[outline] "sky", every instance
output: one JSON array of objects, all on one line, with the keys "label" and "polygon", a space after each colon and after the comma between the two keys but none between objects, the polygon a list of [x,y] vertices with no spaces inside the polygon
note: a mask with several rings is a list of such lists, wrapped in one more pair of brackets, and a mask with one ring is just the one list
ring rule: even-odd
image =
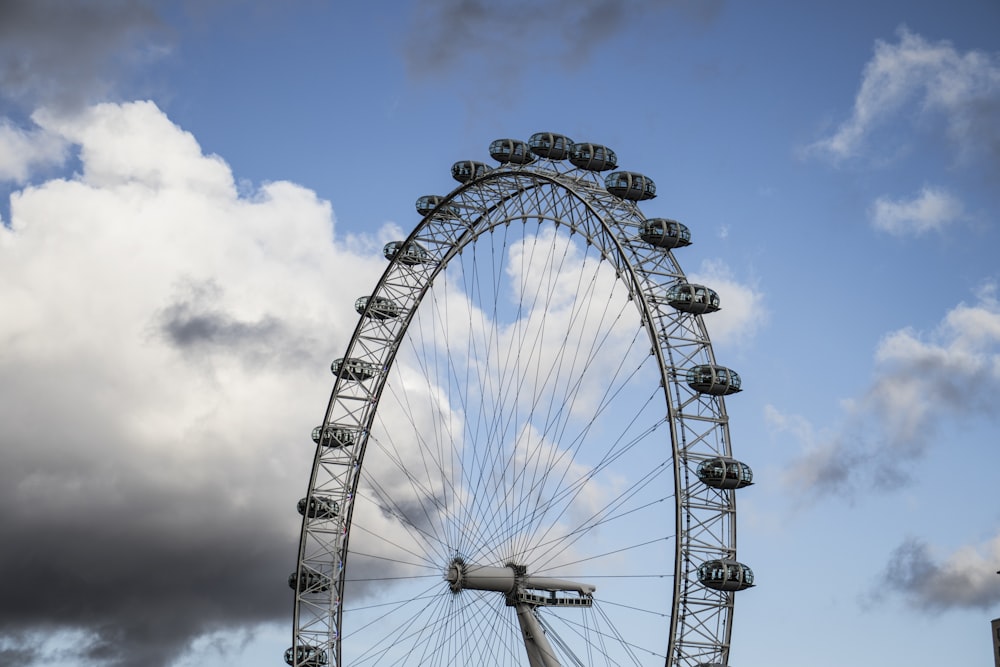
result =
[{"label": "sky", "polygon": [[724,309],[708,323],[717,357],[742,375],[745,391],[727,401],[734,453],[753,467],[756,484],[739,494],[739,557],[756,572],[758,586],[737,596],[731,665],[990,665],[989,619],[1000,616],[1000,423],[1000,5],[994,0],[891,0],[821,3],[655,0],[330,2],[6,0],[0,4],[0,649],[0,665],[278,665],[291,636],[291,597],[285,578],[294,567],[299,520],[292,507],[306,489],[313,448],[308,433],[321,417],[332,384],[328,365],[345,347],[358,318],[352,306],[385,269],[380,247],[416,225],[415,198],[453,190],[450,165],[461,159],[487,160],[490,140],[548,131],[612,147],[622,168],[652,176],[659,196],[641,205],[646,215],[680,219],[696,238],[680,260],[690,276],[720,292]]}]

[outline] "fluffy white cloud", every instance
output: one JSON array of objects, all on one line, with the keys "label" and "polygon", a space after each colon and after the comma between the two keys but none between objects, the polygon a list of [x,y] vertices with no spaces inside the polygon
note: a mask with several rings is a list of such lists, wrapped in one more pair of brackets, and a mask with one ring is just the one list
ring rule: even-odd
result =
[{"label": "fluffy white cloud", "polygon": [[901,27],[896,44],[876,41],[874,57],[866,65],[850,118],[840,125],[833,134],[814,143],[808,149],[815,154],[837,161],[862,155],[872,134],[906,116],[912,104],[923,117],[943,118],[945,132],[961,154],[967,156],[985,151],[995,160],[1000,154],[1000,55],[976,51],[961,53],[949,41],[931,42]]},{"label": "fluffy white cloud", "polygon": [[791,432],[803,443],[803,453],[787,471],[788,482],[811,491],[831,491],[846,488],[860,477],[872,475],[871,481],[880,486],[897,484],[906,478],[906,464],[921,457],[938,433],[936,426],[944,416],[991,417],[995,414],[995,396],[1000,395],[1000,310],[994,284],[981,289],[975,305],[960,304],[950,311],[932,333],[922,334],[911,329],[898,330],[885,336],[877,348],[874,380],[861,397],[845,402],[845,419],[836,430],[818,436],[802,418],[785,416],[773,408],[768,420],[776,430]]},{"label": "fluffy white cloud", "polygon": [[894,200],[888,197],[881,197],[876,200],[870,210],[870,216],[874,227],[895,236],[920,235],[930,231],[940,231],[949,225],[959,221],[964,215],[962,202],[944,189],[925,186],[914,198]]},{"label": "fluffy white cloud", "polygon": [[0,120],[0,181],[11,181],[22,184],[31,172],[40,167],[62,164],[66,157],[66,144],[59,136],[37,128],[27,130],[18,127],[6,120]]},{"label": "fluffy white cloud", "polygon": [[378,256],[353,252],[336,239],[331,205],[291,182],[267,183],[249,196],[239,196],[230,168],[218,157],[203,155],[196,139],[173,124],[153,103],[102,104],[72,115],[35,114],[38,131],[21,135],[29,154],[43,154],[52,140],[78,147],[82,166],[78,174],[24,188],[11,197],[11,225],[0,229],[0,437],[5,452],[0,478],[0,532],[22,547],[0,554],[0,571],[34,573],[0,578],[0,627],[14,634],[40,627],[82,628],[89,641],[79,643],[79,659],[126,665],[164,665],[201,633],[286,616],[290,602],[284,578],[293,567],[298,518],[294,503],[306,490],[312,447],[308,431],[321,419],[331,381],[328,364],[342,349],[356,321],[353,298],[369,292],[385,264]]},{"label": "fluffy white cloud", "polygon": [[768,322],[769,312],[765,305],[764,295],[755,284],[740,282],[733,274],[732,270],[721,260],[707,260],[702,262],[698,269],[689,273],[687,277],[690,282],[707,286],[719,293],[722,308],[717,312],[706,316],[706,323],[714,345],[738,345],[752,338]]}]

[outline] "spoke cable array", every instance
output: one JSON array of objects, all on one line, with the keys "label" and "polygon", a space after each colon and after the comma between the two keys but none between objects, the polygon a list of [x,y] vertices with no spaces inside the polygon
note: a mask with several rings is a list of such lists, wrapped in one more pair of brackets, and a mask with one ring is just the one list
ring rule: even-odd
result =
[{"label": "spoke cable array", "polygon": [[574,144],[560,135],[538,133],[529,145],[511,140],[493,142],[491,154],[522,156],[491,170],[477,162],[457,162],[452,171],[461,184],[450,195],[417,200],[423,218],[407,239],[386,246],[389,265],[371,295],[357,302],[361,317],[343,358],[334,364],[335,383],[321,427],[306,497],[301,500],[302,534],[296,571],[293,644],[284,657],[292,666],[526,664],[526,617],[540,627],[562,665],[694,665],[728,662],[734,592],[753,584],[751,571],[735,560],[735,489],[750,483],[749,468],[732,458],[724,396],[740,389],[737,374],[717,364],[702,317],[718,306],[693,300],[712,291],[688,286],[672,251],[690,242],[687,228],[671,220],[645,218],[635,201],[654,196],[652,180],[629,171],[602,176],[595,169],[615,168],[615,153],[594,144]]}]

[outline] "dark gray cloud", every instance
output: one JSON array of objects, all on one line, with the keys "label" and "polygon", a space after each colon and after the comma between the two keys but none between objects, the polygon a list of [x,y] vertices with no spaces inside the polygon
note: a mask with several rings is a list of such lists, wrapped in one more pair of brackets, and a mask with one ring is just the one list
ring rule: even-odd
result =
[{"label": "dark gray cloud", "polygon": [[76,2],[61,0],[3,0],[0,4],[0,96],[30,106],[40,104],[71,107],[102,98],[110,89],[113,75],[155,57],[166,42],[167,29],[150,0],[107,0]]},{"label": "dark gray cloud", "polygon": [[272,316],[264,316],[252,321],[244,321],[224,311],[219,305],[223,297],[221,288],[212,282],[189,285],[185,288],[186,294],[182,295],[162,312],[158,326],[171,344],[182,349],[204,350],[213,349],[237,352],[264,353],[269,349],[283,349],[288,342],[286,329],[278,319]]},{"label": "dark gray cloud", "polygon": [[37,652],[30,648],[26,647],[24,648],[10,648],[0,649],[0,667],[11,667],[30,664],[31,659],[37,657]]},{"label": "dark gray cloud", "polygon": [[[77,386],[59,392],[37,367],[20,368],[8,363],[4,372],[19,380],[17,393],[6,383],[0,383],[5,399],[0,405],[4,464],[0,476],[0,526],[4,546],[0,554],[0,638],[19,665],[45,664],[51,645],[40,645],[39,633],[81,630],[76,652],[68,658],[124,667],[165,666],[184,653],[193,638],[215,631],[286,619],[291,604],[285,579],[294,565],[297,490],[287,471],[256,460],[271,457],[265,438],[254,442],[211,425],[184,428],[180,433],[155,432],[140,443],[127,415],[136,407],[120,397],[116,404],[123,417],[110,420],[106,378],[94,375],[87,386],[66,373],[59,376]],[[61,411],[62,418],[41,429],[53,407]],[[68,403],[66,393],[82,392]],[[192,386],[179,386],[177,391],[192,392]],[[28,657],[16,655],[35,648]]]},{"label": "dark gray cloud", "polygon": [[[306,490],[314,447],[309,431],[321,420],[330,383],[329,362],[346,342],[355,321],[354,295],[366,293],[385,267],[380,255],[359,255],[331,243],[332,215],[329,205],[293,183],[270,183],[250,198],[239,198],[229,169],[216,158],[207,157],[151,103],[103,104],[49,129],[80,148],[82,166],[78,176],[22,189],[12,210],[13,227],[0,231],[0,324],[0,651],[0,661],[21,666],[59,664],[164,667],[179,658],[197,661],[200,650],[217,637],[232,648],[262,621],[290,624],[292,600],[286,577],[294,569],[300,519],[295,504]],[[90,161],[103,166],[100,179],[87,180]],[[107,123],[117,128],[112,134],[95,130]]]},{"label": "dark gray cloud", "polygon": [[410,34],[404,45],[404,56],[412,74],[423,76],[453,69],[471,61],[492,75],[510,77],[529,67],[555,59],[567,68],[587,62],[596,50],[620,34],[628,26],[658,18],[663,11],[670,10],[686,24],[711,22],[721,9],[725,0],[566,0],[495,2],[488,0],[423,0],[416,4]]},{"label": "dark gray cloud", "polygon": [[[89,636],[79,648],[79,656],[105,665],[144,666],[168,664],[182,653],[191,638],[210,631],[284,618],[291,602],[284,578],[294,564],[289,565],[295,544],[248,512],[240,513],[223,499],[203,495],[195,502],[184,503],[154,490],[147,492],[150,503],[160,508],[136,507],[134,513],[109,513],[100,522],[89,519],[84,523],[70,511],[61,516],[46,516],[32,523],[4,517],[6,547],[0,557],[0,571],[19,574],[0,580],[0,624],[6,631],[86,627]],[[193,517],[212,516],[224,529],[205,521],[199,527]],[[33,655],[17,664],[35,664],[39,655]],[[30,640],[16,648],[24,650],[35,644]]]},{"label": "dark gray cloud", "polygon": [[929,546],[921,540],[910,538],[898,546],[892,554],[872,598],[876,602],[881,600],[887,592],[902,596],[909,605],[926,612],[940,612],[952,609],[971,609],[986,610],[1000,603],[1000,577],[996,573],[1000,555],[1000,537],[994,540],[985,558],[978,550],[968,547],[952,555],[943,563],[935,559]]}]

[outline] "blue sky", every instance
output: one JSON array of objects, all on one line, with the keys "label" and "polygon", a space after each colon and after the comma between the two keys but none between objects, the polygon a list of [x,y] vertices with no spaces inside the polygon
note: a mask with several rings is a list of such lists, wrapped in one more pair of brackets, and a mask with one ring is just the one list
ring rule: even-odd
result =
[{"label": "blue sky", "polygon": [[681,259],[686,271],[720,290],[725,308],[709,323],[717,355],[743,376],[745,391],[727,402],[735,453],[753,466],[757,485],[740,494],[740,557],[756,571],[759,586],[737,597],[732,665],[990,665],[988,620],[1000,614],[1000,519],[996,406],[1000,396],[1000,4],[986,0],[808,3],[707,0],[534,2],[419,0],[411,2],[60,2],[45,0],[0,6],[0,499],[0,664],[266,665],[279,663],[290,638],[290,595],[283,579],[293,566],[298,516],[288,510],[305,489],[311,455],[308,433],[327,402],[330,362],[345,346],[356,319],[352,304],[379,277],[381,245],[416,224],[415,198],[453,189],[449,166],[458,159],[487,160],[490,140],[551,131],[613,147],[623,168],[653,176],[659,196],[642,210],[687,223],[697,238]]}]

